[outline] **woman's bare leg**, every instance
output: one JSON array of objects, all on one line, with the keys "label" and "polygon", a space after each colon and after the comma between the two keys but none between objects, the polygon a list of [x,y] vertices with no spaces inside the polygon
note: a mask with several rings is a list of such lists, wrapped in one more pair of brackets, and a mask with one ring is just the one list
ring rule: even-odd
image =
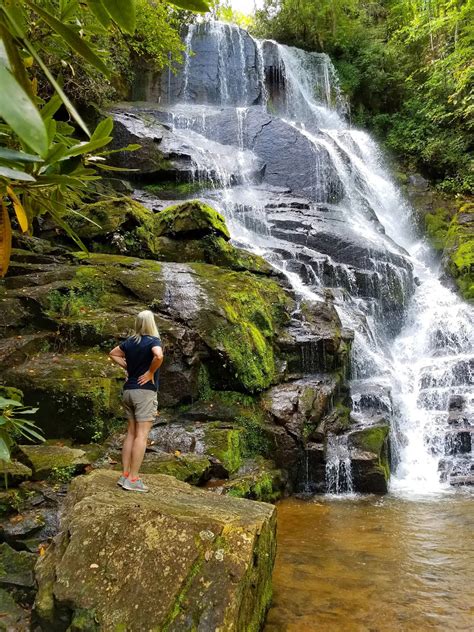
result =
[{"label": "woman's bare leg", "polygon": [[138,478],[138,473],[144,458],[147,442],[148,435],[152,426],[152,421],[145,422],[136,422],[136,427],[135,438],[132,449],[130,471],[130,479],[134,480],[134,479]]},{"label": "woman's bare leg", "polygon": [[128,476],[131,467],[132,449],[136,434],[136,429],[137,423],[133,420],[129,420],[128,423],[127,434],[124,441],[122,451],[122,457],[123,475]]}]

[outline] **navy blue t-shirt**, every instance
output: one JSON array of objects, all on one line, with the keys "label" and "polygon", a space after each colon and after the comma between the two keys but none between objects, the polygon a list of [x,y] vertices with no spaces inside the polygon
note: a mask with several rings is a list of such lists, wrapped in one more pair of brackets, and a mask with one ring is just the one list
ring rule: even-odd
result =
[{"label": "navy blue t-shirt", "polygon": [[161,346],[161,342],[159,338],[150,335],[146,335],[141,337],[140,343],[134,337],[130,337],[119,345],[120,349],[124,352],[127,365],[128,378],[124,386],[124,390],[139,389],[143,389],[157,391],[159,384],[159,369],[154,373],[154,383],[150,381],[143,385],[138,384],[138,378],[149,370],[153,357],[152,348],[156,346]]}]

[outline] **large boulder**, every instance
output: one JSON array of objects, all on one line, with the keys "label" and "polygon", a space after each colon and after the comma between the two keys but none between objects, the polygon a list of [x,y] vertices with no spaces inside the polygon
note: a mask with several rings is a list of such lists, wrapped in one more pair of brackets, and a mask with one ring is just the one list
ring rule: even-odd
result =
[{"label": "large boulder", "polygon": [[38,591],[34,612],[43,630],[48,631],[80,628],[108,632],[124,629],[133,632],[151,629],[173,631],[195,629],[205,631],[253,632],[259,630],[271,597],[271,575],[275,552],[275,510],[271,505],[216,495],[190,486],[167,476],[151,475],[146,478],[151,493],[139,496],[116,489],[116,473],[98,470],[89,475],[75,479],[71,486],[62,519],[62,530],[36,567]]}]

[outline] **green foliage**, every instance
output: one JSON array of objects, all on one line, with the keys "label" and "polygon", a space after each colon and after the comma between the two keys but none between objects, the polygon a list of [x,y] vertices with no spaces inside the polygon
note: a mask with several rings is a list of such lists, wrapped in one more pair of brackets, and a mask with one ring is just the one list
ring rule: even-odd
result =
[{"label": "green foliage", "polygon": [[27,407],[17,400],[0,397],[0,459],[4,461],[9,462],[11,458],[11,449],[19,438],[23,438],[29,441],[44,441],[44,437],[40,434],[40,430],[32,420],[23,418],[24,415],[32,415],[36,413],[38,409]]},{"label": "green foliage", "polygon": [[54,483],[62,484],[66,484],[70,482],[74,476],[76,472],[77,468],[75,465],[70,465],[68,466],[63,466],[53,467],[50,474],[49,479]]},{"label": "green foliage", "polygon": [[61,292],[58,290],[52,290],[48,295],[48,304],[47,311],[51,316],[68,317],[76,317],[80,316],[91,309],[95,308],[99,305],[105,290],[105,284],[102,279],[91,276],[81,279],[77,286],[71,288],[66,292]]},{"label": "green foliage", "polygon": [[350,98],[352,123],[371,128],[393,153],[409,167],[417,169],[436,181],[443,191],[468,193],[474,189],[473,157],[474,131],[474,92],[472,88],[474,76],[474,0],[439,0],[428,2],[405,0],[378,1],[369,3],[359,0],[266,0],[263,9],[256,13],[256,30],[258,34],[309,50],[323,51],[331,55],[339,74],[342,88]]},{"label": "green foliage", "polygon": [[[0,276],[4,276],[9,266],[12,234],[9,215],[15,215],[23,233],[29,230],[35,217],[47,212],[85,250],[84,244],[71,232],[63,217],[66,210],[76,212],[84,197],[91,194],[100,171],[116,169],[104,163],[107,153],[104,148],[112,139],[112,121],[108,119],[99,123],[92,135],[74,103],[88,106],[94,102],[103,102],[115,92],[107,90],[108,80],[133,65],[131,54],[145,55],[157,71],[178,60],[182,49],[175,10],[171,10],[165,3],[145,0],[90,0],[84,3],[62,0],[19,0],[0,3],[0,37],[1,41],[0,70],[0,136]],[[200,10],[207,8],[206,0],[178,0],[179,7]],[[75,126],[79,127],[87,139],[77,138]]]}]

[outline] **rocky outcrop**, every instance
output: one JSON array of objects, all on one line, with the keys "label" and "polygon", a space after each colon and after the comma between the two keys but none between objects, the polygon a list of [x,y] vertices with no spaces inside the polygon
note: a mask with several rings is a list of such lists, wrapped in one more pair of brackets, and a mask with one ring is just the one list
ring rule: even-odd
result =
[{"label": "rocky outcrop", "polygon": [[206,103],[210,104],[225,103],[237,104],[243,106],[259,102],[262,98],[264,89],[261,77],[262,65],[255,42],[246,31],[233,25],[220,25],[211,22],[189,25],[186,41],[188,48],[184,64],[173,72],[163,73],[159,93],[164,103],[174,103],[178,101],[186,101],[190,103]]},{"label": "rocky outcrop", "polygon": [[[220,629],[238,632],[251,632],[259,630],[271,597],[271,574],[275,552],[275,510],[270,505],[211,494],[166,476],[150,475],[147,479],[151,493],[138,497],[117,489],[115,472],[96,471],[90,475],[76,479],[71,486],[62,519],[61,532],[35,568],[39,589],[35,605],[35,614],[43,630],[64,630],[69,627],[113,632],[121,625],[131,632],[149,629],[183,630],[194,626],[209,632]],[[132,540],[123,535],[132,532]]]}]

